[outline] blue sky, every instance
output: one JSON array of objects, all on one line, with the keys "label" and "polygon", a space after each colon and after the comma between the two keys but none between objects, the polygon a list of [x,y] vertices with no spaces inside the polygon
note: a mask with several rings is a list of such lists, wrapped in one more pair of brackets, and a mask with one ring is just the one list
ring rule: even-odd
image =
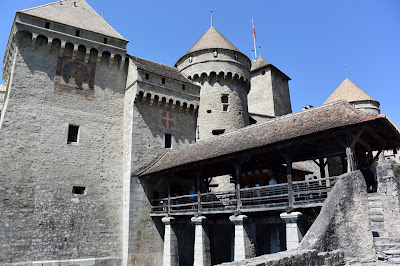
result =
[{"label": "blue sky", "polygon": [[[213,9],[214,26],[233,44],[251,59],[251,50],[253,45],[251,19],[254,19],[257,37],[257,46],[262,45],[262,56],[286,74],[293,80],[289,82],[293,111],[297,112],[305,105],[321,105],[345,78],[344,64],[346,65],[349,77],[352,81],[381,103],[381,111],[400,127],[400,113],[398,109],[400,98],[400,89],[397,80],[400,74],[400,0],[363,0],[299,1],[295,0],[269,1],[208,1],[176,1],[86,0],[100,15],[103,11],[105,20],[125,38],[129,40],[128,53],[172,66],[202,35],[210,26],[210,10]],[[16,11],[52,2],[47,0],[8,0],[2,2],[2,16],[0,16],[0,55],[4,54],[9,33]]]}]

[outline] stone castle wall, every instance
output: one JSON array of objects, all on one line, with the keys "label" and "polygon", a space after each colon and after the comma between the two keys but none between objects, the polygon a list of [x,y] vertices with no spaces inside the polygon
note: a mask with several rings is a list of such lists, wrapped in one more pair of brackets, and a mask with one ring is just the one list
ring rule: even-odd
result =
[{"label": "stone castle wall", "polygon": [[[110,261],[118,261],[121,255],[122,203],[122,156],[123,102],[126,74],[114,67],[110,68],[104,62],[97,64],[92,101],[82,97],[55,93],[55,77],[60,49],[47,49],[47,40],[39,37],[33,52],[31,35],[18,33],[19,37],[18,51],[12,85],[10,91],[8,105],[1,130],[0,147],[0,172],[1,208],[0,240],[2,251],[0,255],[1,264],[15,262],[71,259],[100,258],[108,257]],[[67,144],[68,124],[79,125],[79,139],[77,144]],[[85,194],[73,194],[73,186],[85,187]]]}]

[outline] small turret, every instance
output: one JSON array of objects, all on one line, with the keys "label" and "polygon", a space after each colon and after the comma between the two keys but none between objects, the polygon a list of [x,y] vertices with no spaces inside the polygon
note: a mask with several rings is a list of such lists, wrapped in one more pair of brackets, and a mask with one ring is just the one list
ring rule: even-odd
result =
[{"label": "small turret", "polygon": [[185,55],[178,60],[175,66],[188,78],[201,85],[200,98],[200,102],[198,114],[198,139],[202,139],[229,132],[243,127],[249,125],[249,119],[247,107],[247,94],[249,89],[250,67],[250,61],[248,57],[243,54],[234,46],[220,33],[214,27],[210,27],[207,31]]},{"label": "small turret", "polygon": [[380,108],[379,110],[380,103],[356,85],[349,79],[345,79],[340,85],[325,102],[325,104],[340,100],[345,100],[352,104],[356,108],[363,111],[371,114],[376,115],[380,113]]}]

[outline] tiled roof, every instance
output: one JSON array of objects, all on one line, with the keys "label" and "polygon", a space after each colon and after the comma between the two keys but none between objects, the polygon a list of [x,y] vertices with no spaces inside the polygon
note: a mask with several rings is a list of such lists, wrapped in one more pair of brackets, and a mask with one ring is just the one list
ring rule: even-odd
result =
[{"label": "tiled roof", "polygon": [[271,64],[267,62],[264,58],[260,57],[256,59],[251,62],[251,67],[250,71],[254,71],[263,67],[270,65]]},{"label": "tiled roof", "polygon": [[[117,32],[101,17],[83,0],[63,0],[24,10],[18,12],[29,15],[42,18],[47,20],[81,29],[90,31],[112,37],[119,39],[126,40]],[[74,2],[76,2],[76,6],[74,6]]]},{"label": "tiled roof", "polygon": [[137,57],[130,55],[130,57],[133,62],[139,69],[152,73],[172,79],[183,82],[188,84],[192,84],[196,85],[192,81],[185,77],[177,68],[166,65],[148,60]]},{"label": "tiled roof", "polygon": [[185,55],[194,52],[207,49],[218,49],[218,48],[231,50],[235,51],[240,52],[237,48],[230,43],[224,36],[213,27],[210,27],[203,35],[193,46]]},{"label": "tiled roof", "polygon": [[340,101],[282,116],[263,123],[250,126],[225,134],[200,141],[185,147],[165,152],[159,159],[147,169],[143,171],[140,175],[144,175],[184,165],[235,153],[253,149],[315,133],[351,125],[382,118],[382,116],[375,116],[356,110],[352,105],[345,101]]},{"label": "tiled roof", "polygon": [[349,79],[345,79],[340,85],[325,102],[324,104],[334,102],[340,100],[345,100],[349,102],[366,101],[377,101],[363,90],[356,85],[351,81]]}]

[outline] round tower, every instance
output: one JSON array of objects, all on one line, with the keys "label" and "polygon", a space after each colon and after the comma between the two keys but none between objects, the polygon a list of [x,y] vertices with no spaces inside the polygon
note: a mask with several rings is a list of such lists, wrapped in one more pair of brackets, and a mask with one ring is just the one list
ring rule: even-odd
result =
[{"label": "round tower", "polygon": [[243,127],[249,124],[247,97],[250,86],[249,80],[250,76],[250,67],[251,61],[233,45],[220,33],[214,27],[210,27],[206,32],[186,54],[178,60],[175,66],[186,76],[201,86],[197,125],[197,139],[203,139],[229,132]]},{"label": "round tower", "polygon": [[356,109],[366,112],[373,115],[376,115],[380,113],[380,103],[355,84],[350,80],[346,78],[340,85],[325,102],[324,104],[330,103],[339,100],[345,100],[352,104]]}]

